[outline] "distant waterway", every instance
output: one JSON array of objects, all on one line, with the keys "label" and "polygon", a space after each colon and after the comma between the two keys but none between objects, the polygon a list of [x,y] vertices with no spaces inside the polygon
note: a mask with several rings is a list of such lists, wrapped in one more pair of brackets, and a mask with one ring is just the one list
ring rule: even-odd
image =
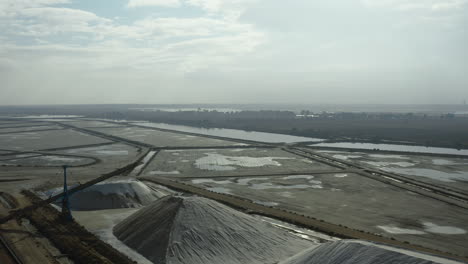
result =
[{"label": "distant waterway", "polygon": [[200,134],[214,136],[245,140],[249,140],[268,143],[283,143],[306,142],[319,142],[324,141],[323,139],[304,137],[281,134],[261,132],[249,131],[233,129],[217,128],[204,128],[180,125],[174,125],[162,123],[140,122],[132,122],[132,124],[149,127],[180,131]]},{"label": "distant waterway", "polygon": [[160,111],[169,112],[173,112],[194,111],[214,111],[226,113],[233,112],[240,112],[243,110],[239,109],[229,108],[209,107],[210,108],[202,107],[196,107],[198,108],[192,107],[181,107],[177,108],[165,107],[142,107],[138,108],[129,108],[129,110],[133,110],[147,112],[155,112]]},{"label": "distant waterway", "polygon": [[85,116],[77,115],[29,115],[25,116],[12,116],[13,118],[24,119],[41,119],[46,118],[50,119],[59,118],[78,118],[83,117]]},{"label": "distant waterway", "polygon": [[403,145],[393,144],[384,144],[364,143],[343,142],[339,142],[335,143],[318,143],[309,146],[324,147],[344,148],[357,149],[365,149],[363,150],[371,149],[369,150],[376,149],[388,151],[410,152],[429,153],[441,154],[464,155],[468,155],[468,149],[462,149],[460,150],[448,148],[431,147],[419,146]]}]

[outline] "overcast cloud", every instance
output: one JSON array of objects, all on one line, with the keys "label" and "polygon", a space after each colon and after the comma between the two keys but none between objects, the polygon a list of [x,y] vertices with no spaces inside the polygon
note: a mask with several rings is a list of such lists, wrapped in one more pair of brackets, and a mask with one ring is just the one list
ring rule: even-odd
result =
[{"label": "overcast cloud", "polygon": [[430,103],[457,104],[468,98],[468,0],[267,0],[70,0],[0,0],[0,104],[99,103]]}]

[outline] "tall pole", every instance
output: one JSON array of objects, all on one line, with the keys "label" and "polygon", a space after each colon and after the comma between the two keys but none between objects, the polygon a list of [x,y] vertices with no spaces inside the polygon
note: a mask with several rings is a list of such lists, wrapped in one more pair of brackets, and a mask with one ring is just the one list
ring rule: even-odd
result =
[{"label": "tall pole", "polygon": [[69,202],[69,198],[67,184],[67,165],[63,165],[64,175],[64,185],[63,190],[62,209],[62,213],[63,217],[67,220],[71,220],[73,219],[71,213]]}]

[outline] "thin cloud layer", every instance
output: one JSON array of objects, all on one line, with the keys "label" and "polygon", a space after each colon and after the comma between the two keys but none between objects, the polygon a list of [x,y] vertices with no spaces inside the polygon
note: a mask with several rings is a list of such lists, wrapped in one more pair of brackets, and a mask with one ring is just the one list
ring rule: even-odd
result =
[{"label": "thin cloud layer", "polygon": [[387,7],[396,8],[402,10],[424,9],[429,10],[433,10],[456,9],[460,9],[465,7],[468,2],[467,0],[361,0],[366,5],[372,7]]},{"label": "thin cloud layer", "polygon": [[[133,0],[119,2],[106,2],[107,6],[82,5],[79,1],[57,0],[2,0],[0,6],[0,76],[3,81],[0,91],[0,104],[49,103],[56,101],[55,95],[60,91],[74,95],[70,103],[92,103],[261,102],[340,102],[379,102],[379,94],[386,94],[395,103],[400,102],[400,98],[387,90],[407,91],[406,101],[431,102],[442,100],[447,103],[465,96],[463,89],[468,83],[465,71],[468,61],[466,57],[468,0],[381,0],[325,1],[231,0]],[[335,95],[350,95],[350,99]]]},{"label": "thin cloud layer", "polygon": [[[25,51],[41,50],[46,53],[56,50],[59,56],[70,63],[83,62],[81,58],[83,53],[98,57],[102,61],[109,60],[109,68],[117,62],[125,63],[127,66],[139,68],[145,65],[149,67],[161,67],[169,61],[174,62],[166,67],[170,70],[194,70],[200,67],[207,67],[206,63],[197,65],[197,61],[202,61],[201,57],[208,56],[227,58],[251,51],[262,42],[262,33],[256,31],[252,25],[225,18],[222,12],[218,16],[188,18],[182,17],[158,17],[152,16],[136,20],[128,24],[121,24],[118,20],[101,17],[91,12],[77,9],[51,6],[63,2],[59,1],[54,2],[50,1],[39,4],[27,4],[13,8],[9,12],[8,23],[4,28],[9,34],[10,45],[3,45],[3,49],[8,50],[13,53],[18,50]],[[164,4],[162,1],[129,1],[128,6]],[[26,44],[14,43],[20,36],[30,38]],[[82,65],[88,67],[102,67],[106,65],[90,61],[90,65]],[[208,58],[206,62],[214,61]]]},{"label": "thin cloud layer", "polygon": [[180,5],[180,1],[178,0],[129,0],[127,7],[133,8],[137,7],[156,6],[175,7],[179,7]]}]

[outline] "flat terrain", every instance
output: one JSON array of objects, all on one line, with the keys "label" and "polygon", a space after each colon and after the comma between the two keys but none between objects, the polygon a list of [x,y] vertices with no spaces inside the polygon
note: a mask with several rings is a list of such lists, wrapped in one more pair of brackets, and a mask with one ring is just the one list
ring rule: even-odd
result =
[{"label": "flat terrain", "polygon": [[[119,124],[112,123],[100,121],[86,120],[75,120],[71,121],[67,121],[63,122],[62,123],[78,127],[83,128],[96,128],[113,127],[117,127],[119,126]],[[124,125],[120,125],[122,128]]]},{"label": "flat terrain", "polygon": [[353,173],[335,173],[333,174],[315,174],[251,177],[236,177],[219,179],[215,178],[191,179],[185,182],[217,192],[230,194],[249,199],[257,203],[269,206],[277,207],[320,219],[324,221],[386,236],[428,247],[435,247],[448,251],[464,254],[467,246],[466,235],[468,228],[468,210],[445,205],[445,203],[427,198]]},{"label": "flat terrain", "polygon": [[456,158],[431,156],[415,155],[376,154],[363,152],[333,151],[326,151],[318,150],[319,153],[327,154],[335,158],[358,163],[376,168],[382,170],[407,176],[417,180],[440,186],[445,186],[463,192],[468,193],[468,158]]},{"label": "flat terrain", "polygon": [[344,138],[366,140],[377,142],[381,140],[406,141],[422,145],[468,148],[468,123],[466,117],[457,117],[441,115],[423,116],[410,113],[404,114],[398,114],[342,113],[338,108],[336,113],[313,113],[314,118],[297,118],[293,112],[277,112],[267,113],[260,111],[232,113],[194,111],[190,112],[170,112],[122,111],[119,118],[129,120],[143,120],[147,121],[210,128],[226,128],[275,133],[316,138],[333,139]]},{"label": "flat terrain", "polygon": [[61,166],[65,163],[68,165],[77,166],[81,166],[90,165],[98,161],[95,159],[75,156],[55,155],[43,155],[35,153],[29,153],[27,154],[7,155],[2,157],[0,160],[0,166],[10,166],[43,167],[48,167]]},{"label": "flat terrain", "polygon": [[42,121],[29,122],[24,120],[18,120],[16,121],[0,121],[0,129],[6,129],[15,128],[19,130],[24,129],[35,129],[42,126],[49,126],[54,124],[48,122]]},{"label": "flat terrain", "polygon": [[[411,155],[399,155],[338,151],[316,151],[308,149],[308,154],[301,149],[290,145],[272,145],[265,147],[251,147],[253,142],[232,141],[206,136],[164,131],[125,124],[110,123],[99,120],[73,120],[34,122],[25,120],[0,122],[0,191],[17,195],[21,189],[45,191],[62,186],[62,165],[69,164],[69,185],[81,184],[136,162],[143,169],[141,173],[125,171],[121,176],[178,182],[201,188],[210,193],[226,194],[254,204],[267,206],[274,212],[288,211],[299,216],[304,215],[331,224],[345,226],[350,230],[359,230],[394,239],[404,245],[404,241],[416,245],[461,256],[467,256],[468,240],[468,202],[450,195],[451,190],[466,194],[468,187],[468,160],[446,157]],[[423,183],[434,188],[434,190],[407,182],[386,178],[371,171],[388,172]],[[155,153],[154,157],[144,158],[148,152]],[[80,218],[87,219],[81,212]],[[341,161],[356,165],[351,166]],[[40,132],[40,128],[48,129]]]},{"label": "flat terrain", "polygon": [[273,173],[299,173],[315,171],[336,171],[336,168],[288,153],[279,149],[241,149],[234,148],[230,149],[214,149],[192,150],[166,150],[160,151],[150,164],[146,168],[141,176],[159,176],[182,177],[209,177],[218,176],[223,177],[237,175],[253,175]]},{"label": "flat terrain", "polygon": [[28,126],[14,127],[0,127],[0,134],[11,133],[22,132],[33,131],[37,131],[54,130],[63,129],[63,127],[56,125],[49,125],[45,124],[47,125]]},{"label": "flat terrain", "polygon": [[202,137],[175,133],[165,132],[147,128],[133,127],[125,127],[109,128],[91,128],[91,130],[118,137],[127,139],[152,145],[156,147],[177,147],[214,146],[226,146],[239,145],[239,143],[229,141],[214,139],[209,139]]},{"label": "flat terrain", "polygon": [[0,148],[10,150],[19,151],[42,150],[63,147],[68,147],[84,145],[106,143],[111,141],[69,129],[63,129],[61,130],[38,131],[30,132],[22,132],[16,133],[0,134]]}]

